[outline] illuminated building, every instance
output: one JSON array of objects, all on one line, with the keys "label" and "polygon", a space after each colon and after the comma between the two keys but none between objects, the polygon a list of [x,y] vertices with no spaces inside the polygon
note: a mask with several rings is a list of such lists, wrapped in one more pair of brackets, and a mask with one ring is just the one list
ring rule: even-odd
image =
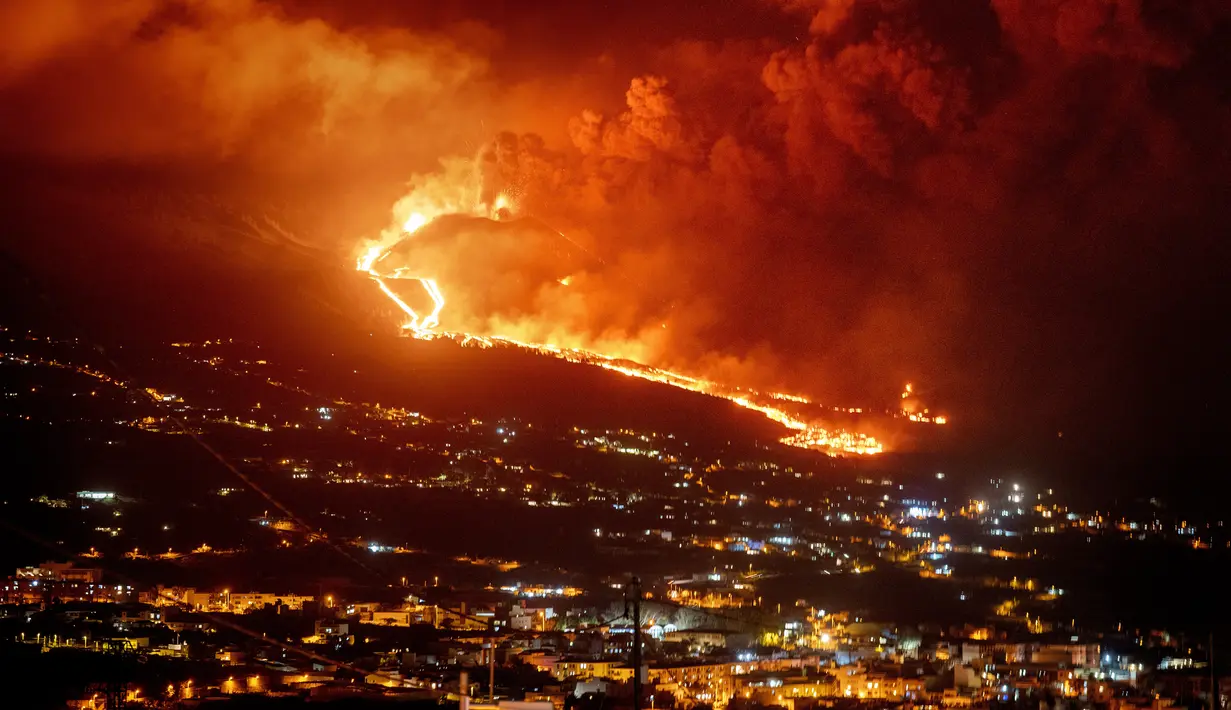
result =
[{"label": "illuminated building", "polygon": [[71,562],[62,563],[52,562],[46,562],[37,567],[26,567],[17,569],[15,575],[16,579],[34,579],[47,581],[68,582],[77,582],[91,584],[101,583],[102,577],[102,571],[97,568],[78,568]]},{"label": "illuminated building", "polygon": [[733,691],[732,675],[735,669],[731,663],[684,662],[651,664],[647,672],[649,682],[657,684],[661,690],[672,692],[680,703],[685,704],[707,703],[717,705],[725,705],[729,700]]},{"label": "illuminated building", "polygon": [[734,677],[734,696],[766,706],[778,705],[793,710],[797,700],[802,700],[804,705],[812,705],[818,698],[830,698],[840,695],[840,687],[836,679],[829,673],[806,672],[799,674],[755,672]]},{"label": "illuminated building", "polygon": [[568,679],[587,680],[597,678],[613,678],[612,671],[617,667],[623,665],[622,661],[614,660],[566,659],[560,659],[554,663],[553,675],[560,680]]},{"label": "illuminated building", "polygon": [[23,604],[42,604],[54,598],[62,602],[75,601],[100,602],[124,602],[136,600],[138,594],[131,585],[118,584],[112,585],[102,583],[102,571],[96,568],[78,568],[69,563],[46,562],[38,567],[26,567],[17,569],[16,574],[0,582],[0,603]]},{"label": "illuminated building", "polygon": [[310,605],[317,600],[314,596],[260,592],[233,592],[228,589],[217,592],[204,592],[191,588],[158,586],[156,598],[152,602],[158,605],[186,607],[196,611],[242,613],[263,609],[269,606],[278,606],[298,610]]},{"label": "illuminated building", "polygon": [[523,603],[512,607],[509,612],[509,627],[514,630],[533,631],[541,631],[545,629],[548,616],[548,609],[529,609]]}]

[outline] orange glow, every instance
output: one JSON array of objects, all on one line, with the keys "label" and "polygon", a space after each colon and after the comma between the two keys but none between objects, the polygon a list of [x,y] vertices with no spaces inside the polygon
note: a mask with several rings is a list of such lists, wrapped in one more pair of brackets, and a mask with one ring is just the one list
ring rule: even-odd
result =
[{"label": "orange glow", "polygon": [[[504,335],[485,335],[439,329],[440,317],[447,300],[435,277],[404,266],[382,271],[381,263],[397,245],[408,239],[438,217],[447,214],[467,214],[495,219],[500,211],[509,209],[509,200],[502,194],[487,206],[476,199],[468,205],[461,199],[432,199],[430,192],[408,196],[394,208],[402,229],[385,233],[379,243],[367,247],[356,261],[357,269],[368,274],[382,291],[408,317],[402,328],[407,334],[420,339],[450,339],[464,346],[487,348],[499,346],[516,347],[570,362],[587,364],[636,378],[725,399],[742,408],[758,413],[791,431],[779,441],[787,445],[824,451],[831,454],[869,455],[884,452],[885,446],[874,437],[863,433],[827,428],[814,419],[807,419],[784,408],[789,405],[814,405],[813,401],[801,395],[785,393],[764,393],[645,365],[628,359],[591,350],[548,343],[531,342]],[[388,285],[390,279],[417,281],[432,299],[433,311],[422,316]],[[452,194],[470,192],[451,184]],[[558,283],[567,286],[571,278],[563,277]]]},{"label": "orange glow", "polygon": [[[356,268],[369,274],[384,294],[394,302],[408,317],[408,321],[403,325],[404,329],[419,334],[437,326],[439,322],[439,315],[445,304],[445,299],[435,280],[406,274],[404,269],[398,269],[391,273],[381,274],[377,269],[378,263],[388,252],[388,247],[377,244],[367,248],[357,261]],[[423,318],[387,285],[386,279],[417,279],[433,301],[433,311]],[[403,239],[412,235],[428,223],[430,219],[420,212],[411,212],[402,225]]]},{"label": "orange glow", "polygon": [[902,401],[901,407],[896,416],[903,417],[914,423],[928,423],[942,425],[947,424],[947,417],[943,415],[931,415],[927,408],[920,409],[921,405],[914,392],[913,383],[906,383],[900,396]]},{"label": "orange glow", "polygon": [[403,224],[402,230],[408,234],[412,234],[425,225],[429,221],[422,213],[416,212],[411,214]]}]

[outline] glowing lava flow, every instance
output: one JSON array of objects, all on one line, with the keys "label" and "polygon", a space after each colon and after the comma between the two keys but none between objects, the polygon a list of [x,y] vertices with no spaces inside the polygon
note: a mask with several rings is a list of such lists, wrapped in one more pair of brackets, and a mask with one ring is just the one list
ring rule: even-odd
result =
[{"label": "glowing lava flow", "polygon": [[[415,338],[427,340],[442,338],[453,340],[461,345],[487,348],[499,346],[517,347],[570,362],[588,364],[633,377],[725,399],[745,409],[755,412],[793,431],[780,442],[796,447],[822,450],[832,454],[876,454],[884,451],[883,444],[873,437],[861,433],[827,429],[793,414],[774,404],[775,401],[815,407],[810,399],[795,394],[765,393],[723,385],[715,382],[655,368],[631,361],[580,349],[526,342],[503,336],[486,336],[437,330],[439,315],[445,304],[444,296],[435,280],[422,275],[414,275],[405,266],[384,274],[377,267],[394,245],[377,245],[368,249],[357,261],[357,269],[368,274],[385,295],[409,317],[402,329]],[[388,286],[388,279],[417,280],[433,301],[433,311],[423,318]],[[403,239],[409,238],[432,220],[415,211],[403,224]],[[567,285],[567,278],[560,282]]]},{"label": "glowing lava flow", "polygon": [[[383,293],[395,303],[410,319],[402,327],[411,332],[417,337],[423,337],[439,324],[439,315],[445,304],[445,300],[435,280],[428,278],[408,274],[406,268],[400,268],[391,273],[382,276],[374,266],[388,253],[388,249],[376,245],[367,250],[357,263],[357,269],[366,272],[377,284]],[[387,285],[385,279],[409,279],[419,281],[433,302],[433,311],[423,319],[400,297]],[[416,212],[411,215],[403,225],[403,232],[409,237],[429,222],[425,216]]]}]

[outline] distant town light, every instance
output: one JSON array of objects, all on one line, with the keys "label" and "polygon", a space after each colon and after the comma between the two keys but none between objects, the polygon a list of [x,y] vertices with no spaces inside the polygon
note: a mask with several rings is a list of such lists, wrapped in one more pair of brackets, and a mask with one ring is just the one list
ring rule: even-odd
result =
[{"label": "distant town light", "polygon": [[115,494],[112,492],[88,491],[81,491],[76,494],[79,499],[94,500],[110,500],[115,498]]}]

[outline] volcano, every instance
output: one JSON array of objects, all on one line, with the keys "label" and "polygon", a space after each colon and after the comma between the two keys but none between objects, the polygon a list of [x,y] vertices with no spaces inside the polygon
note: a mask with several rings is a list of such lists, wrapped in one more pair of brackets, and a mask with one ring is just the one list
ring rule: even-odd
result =
[{"label": "volcano", "polygon": [[[591,411],[609,397],[592,388],[593,382],[649,380],[636,388],[652,410],[662,389],[665,408],[683,412],[678,402],[689,401],[721,418],[730,417],[731,402],[746,410],[739,418],[758,440],[785,426],[793,445],[849,453],[880,452],[877,440],[862,438],[871,417],[854,417],[802,398],[754,391],[662,370],[596,351],[512,338],[500,325],[543,317],[554,306],[584,304],[587,279],[601,275],[628,281],[554,229],[536,220],[446,215],[430,221],[388,248],[378,267],[410,299],[427,297],[422,280],[437,281],[447,303],[436,335],[455,342],[426,344],[394,337],[405,314],[372,282],[372,274],[352,269],[353,241],[327,237],[306,213],[311,203],[278,201],[256,192],[216,185],[191,187],[147,175],[111,182],[108,191],[96,190],[97,175],[76,182],[72,175],[20,182],[15,192],[25,195],[12,215],[14,262],[70,331],[102,343],[230,338],[296,352],[295,359],[315,367],[333,367],[336,353],[372,350],[360,360],[390,386],[406,377],[439,379],[437,401],[453,411],[491,412],[507,405],[526,415],[566,416],[571,409]],[[547,397],[543,394],[578,377],[588,384],[564,387],[568,395]],[[490,351],[460,356],[456,343],[479,345]],[[525,373],[532,362],[538,375],[529,391]],[[427,353],[430,376],[416,353]],[[468,381],[491,383],[476,390]]]},{"label": "volcano", "polygon": [[416,312],[431,312],[432,305],[418,285],[408,285],[405,280],[434,283],[449,301],[448,317],[455,323],[475,324],[533,316],[542,299],[552,299],[563,289],[574,274],[602,266],[555,230],[535,219],[497,220],[480,217],[446,215],[432,221],[392,246],[370,266],[372,271],[391,280],[390,285]]}]

